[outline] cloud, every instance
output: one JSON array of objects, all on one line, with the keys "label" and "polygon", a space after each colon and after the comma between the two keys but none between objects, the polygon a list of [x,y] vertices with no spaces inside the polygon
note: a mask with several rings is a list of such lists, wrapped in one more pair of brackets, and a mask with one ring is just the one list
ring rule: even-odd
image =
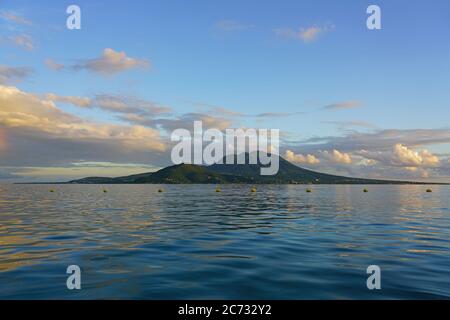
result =
[{"label": "cloud", "polygon": [[295,115],[304,114],[304,112],[265,112],[257,114],[247,114],[237,111],[212,104],[201,102],[190,101],[189,99],[184,101],[194,105],[200,109],[202,113],[219,116],[219,117],[238,118],[256,118],[260,119],[265,118],[276,118],[287,117]]},{"label": "cloud", "polygon": [[361,102],[357,101],[346,101],[344,102],[336,103],[325,106],[322,108],[324,109],[332,111],[337,110],[352,109],[361,107],[363,105]]},{"label": "cloud", "polygon": [[144,120],[143,124],[146,124],[150,126],[155,126],[164,130],[167,132],[171,132],[177,129],[181,128],[189,130],[193,129],[194,121],[202,121],[203,125],[203,129],[214,128],[220,130],[224,130],[232,127],[232,123],[229,119],[202,113],[185,113],[187,114],[180,115],[173,118]]},{"label": "cloud", "polygon": [[61,96],[50,93],[45,95],[45,99],[50,101],[71,104],[79,107],[86,108],[91,107],[92,103],[91,99],[86,97],[68,96]]},{"label": "cloud", "polygon": [[222,130],[231,127],[232,122],[228,117],[236,115],[232,111],[225,109],[220,109],[214,111],[217,113],[226,113],[228,116],[215,116],[213,111],[203,113],[199,112],[189,113],[178,115],[174,114],[172,108],[165,106],[161,106],[151,101],[140,99],[133,97],[109,94],[105,94],[95,95],[91,98],[87,97],[69,96],[61,96],[54,94],[45,94],[44,99],[54,102],[67,103],[81,108],[100,109],[118,115],[119,120],[135,125],[143,126],[165,131],[167,133],[179,128],[192,129],[194,121],[202,121],[205,128],[215,128]]},{"label": "cloud", "polygon": [[110,48],[105,48],[101,56],[97,58],[80,61],[79,63],[72,66],[73,70],[86,70],[104,75],[113,75],[122,72],[135,69],[141,70],[150,67],[150,64],[147,60],[128,57],[125,52],[118,52]]},{"label": "cloud", "polygon": [[[172,109],[149,101],[123,95],[101,94],[89,96],[62,96],[52,93],[39,95],[25,92],[14,87],[0,86],[0,169],[8,165],[47,168],[56,166],[67,168],[67,174],[78,167],[72,163],[83,163],[80,167],[89,167],[89,162],[136,163],[150,163],[158,167],[167,165],[170,161],[170,142],[166,134],[178,128],[192,129],[194,120],[202,120],[205,129],[210,128],[226,129],[236,127],[235,121],[251,116],[227,109],[207,109],[203,112],[194,112],[182,114],[175,114]],[[450,142],[450,129],[438,129],[384,130],[378,130],[367,133],[352,131],[340,136],[314,137],[299,141],[290,140],[283,143],[282,152],[292,162],[314,166],[316,170],[330,173],[373,178],[448,180],[450,173],[450,164],[448,154],[434,154],[427,150],[435,150],[424,146]],[[58,103],[66,103],[82,108],[96,109],[110,113],[119,119],[121,124],[100,122],[82,118],[59,108]],[[43,174],[52,172],[57,175],[58,170],[36,169]]]},{"label": "cloud", "polygon": [[96,95],[93,101],[93,106],[94,106],[107,111],[121,113],[132,113],[144,116],[152,116],[171,113],[172,111],[171,107],[157,105],[157,104],[151,101],[140,99],[133,97],[117,95],[104,94],[102,95]]},{"label": "cloud", "polygon": [[215,26],[219,30],[228,32],[235,31],[247,30],[255,27],[254,26],[254,25],[249,24],[245,24],[234,20],[221,20],[216,23]]},{"label": "cloud", "polygon": [[32,72],[32,69],[27,67],[11,67],[3,65],[0,64],[0,85],[8,84],[21,81],[28,77]]},{"label": "cloud", "polygon": [[[30,139],[38,138],[49,142],[64,139],[69,145],[73,142],[77,144],[84,143],[91,146],[99,145],[112,148],[120,152],[124,152],[136,150],[142,150],[162,152],[166,146],[161,140],[157,130],[137,125],[123,125],[103,123],[86,120],[61,110],[56,106],[52,100],[43,99],[36,95],[27,93],[13,87],[0,86],[0,126],[9,132],[15,132]],[[96,153],[95,147],[91,150]]]},{"label": "cloud", "polygon": [[395,166],[405,167],[411,169],[411,168],[426,167],[436,167],[440,165],[440,159],[435,155],[430,152],[426,149],[424,149],[417,151],[409,148],[401,143],[396,143],[393,147],[391,151],[377,152],[371,152],[364,150],[360,150],[360,155],[370,159],[374,159],[381,162]]},{"label": "cloud", "polygon": [[410,173],[413,173],[413,176],[416,176],[422,178],[429,178],[430,175],[428,170],[422,168],[414,167],[404,167],[404,171],[405,170]]},{"label": "cloud", "polygon": [[444,169],[438,156],[435,155],[425,149],[417,150],[417,151],[409,148],[402,144],[396,143],[390,151],[373,151],[361,150],[358,154],[369,161],[375,161],[381,170],[385,170],[392,171],[392,168],[399,168],[404,171],[407,176],[414,178],[428,178],[431,176],[431,172],[437,173],[440,169]]},{"label": "cloud", "polygon": [[[102,109],[117,115],[118,119],[123,120],[121,124],[96,121],[80,117],[65,111],[58,106],[59,103],[68,103],[83,108],[99,108],[97,102],[103,100],[96,96],[89,97],[71,96],[59,96],[55,94],[35,94],[26,92],[14,87],[0,86],[0,167],[33,168],[21,174],[34,181],[46,180],[46,177],[65,177],[75,173],[80,168],[81,176],[90,175],[96,172],[94,168],[87,170],[90,162],[134,163],[150,164],[154,167],[167,166],[170,162],[170,147],[174,144],[165,133],[178,128],[192,129],[194,120],[202,120],[205,128],[217,128],[222,130],[231,127],[231,122],[226,119],[202,113],[189,113],[180,115],[170,114],[157,114],[160,109],[141,109],[145,104],[138,105],[139,110],[132,110],[138,107],[132,103],[126,108],[118,101],[113,101],[116,105],[107,99],[101,101]],[[84,163],[80,166],[76,166],[72,163]]]},{"label": "cloud", "polygon": [[441,129],[410,129],[406,130],[390,129],[379,130],[367,133],[355,132],[350,132],[342,136],[323,136],[309,138],[295,143],[303,149],[315,151],[320,149],[325,150],[336,148],[347,152],[352,151],[364,150],[379,151],[390,151],[395,144],[399,143],[412,147],[416,147],[425,145],[450,143],[450,129],[443,128]]},{"label": "cloud", "polygon": [[396,144],[394,147],[394,151],[393,153],[394,157],[393,162],[401,165],[416,166],[435,166],[439,164],[439,158],[435,156],[425,149],[418,152],[410,149],[402,144]]},{"label": "cloud", "polygon": [[91,98],[87,97],[69,96],[62,96],[50,93],[45,95],[45,98],[54,102],[68,103],[78,107],[87,108],[96,108],[113,113],[132,114],[147,117],[152,117],[163,114],[168,114],[172,112],[171,107],[160,106],[151,101],[144,100],[133,97],[117,95],[107,94],[96,95]]},{"label": "cloud", "polygon": [[274,29],[274,32],[277,36],[288,39],[300,40],[305,43],[309,43],[315,41],[321,35],[326,32],[328,32],[334,29],[333,25],[326,26],[322,26],[313,25],[315,26],[304,27],[300,27],[297,31],[297,29],[286,27],[288,28],[280,28]]},{"label": "cloud", "polygon": [[33,41],[33,39],[28,35],[20,35],[12,38],[12,40],[15,45],[20,47],[26,50],[31,51],[35,48]]},{"label": "cloud", "polygon": [[316,26],[312,26],[305,29],[300,29],[299,36],[304,42],[310,42],[316,39],[324,30],[321,28]]},{"label": "cloud", "polygon": [[0,17],[5,20],[19,24],[30,26],[32,25],[32,22],[10,11],[7,11],[4,10],[0,11]]},{"label": "cloud", "polygon": [[290,150],[286,150],[285,156],[286,160],[290,161],[291,162],[303,164],[312,164],[310,165],[319,164],[320,160],[313,155],[309,154],[305,156],[301,154],[296,154],[292,151]]},{"label": "cloud", "polygon": [[60,71],[64,69],[64,65],[56,62],[54,60],[50,59],[46,59],[44,62],[47,67],[55,71]]},{"label": "cloud", "polygon": [[373,166],[377,164],[379,162],[373,159],[362,159],[359,163],[360,165],[365,166]]},{"label": "cloud", "polygon": [[322,153],[325,157],[334,162],[341,164],[352,164],[352,158],[350,153],[341,152],[335,149],[332,152],[324,151]]},{"label": "cloud", "polygon": [[[428,146],[439,149],[450,144],[450,128],[441,128],[439,129],[409,129],[405,130],[393,129],[374,130],[369,132],[347,131],[341,136],[320,136],[299,140],[285,140],[282,148],[304,153],[316,154],[322,162],[317,166],[317,170],[330,173],[364,177],[407,180],[414,179],[422,179],[425,174],[423,170],[427,171],[429,181],[444,182],[450,182],[450,162],[448,162],[448,154],[430,153]],[[341,165],[324,156],[321,150],[334,150],[351,155],[352,165]],[[412,167],[418,168],[414,172]]]},{"label": "cloud", "polygon": [[7,139],[6,132],[4,129],[0,128],[0,152],[6,151],[8,147],[8,143]]},{"label": "cloud", "polygon": [[[36,166],[16,168],[12,167],[0,169],[0,179],[28,180],[39,181],[65,181],[82,178],[90,176],[102,176],[109,177],[124,176],[149,172],[154,172],[160,168],[144,164],[124,163],[102,162],[85,162],[81,161],[62,166],[46,167],[38,167]],[[2,171],[6,173],[2,177]],[[10,174],[8,171],[15,172]]]}]

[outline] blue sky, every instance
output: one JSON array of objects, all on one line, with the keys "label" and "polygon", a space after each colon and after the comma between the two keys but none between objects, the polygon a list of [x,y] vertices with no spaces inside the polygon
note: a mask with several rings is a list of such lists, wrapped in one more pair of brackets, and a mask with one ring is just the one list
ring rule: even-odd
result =
[{"label": "blue sky", "polygon": [[[332,172],[380,177],[386,173],[394,177],[444,179],[450,175],[447,164],[450,147],[449,135],[450,43],[447,39],[450,28],[450,3],[446,1],[272,1],[43,1],[0,1],[0,65],[10,68],[29,68],[30,73],[20,79],[4,79],[0,85],[13,86],[22,92],[29,94],[87,97],[110,95],[138,99],[171,109],[170,120],[191,113],[213,116],[219,121],[225,118],[235,126],[281,128],[289,137],[282,149],[292,151],[296,155],[313,155],[322,161],[317,164],[303,162],[301,157],[290,157],[301,165]],[[79,156],[65,157],[56,163],[43,159],[38,163],[22,163],[22,170],[14,165],[13,157],[0,154],[0,165],[5,173],[33,176],[29,168],[71,167],[75,163],[86,161],[120,163],[136,163],[158,167],[168,164],[163,151],[158,158],[154,152],[147,162],[144,155],[112,157],[113,152],[92,156],[85,149]],[[107,47],[137,61],[145,61],[146,67],[129,68],[106,75],[89,69],[88,62],[100,58]],[[60,100],[56,104],[59,109],[82,119],[121,126],[135,125],[102,108],[83,108]],[[66,30],[66,9],[69,4],[79,5],[82,13],[82,30]],[[368,30],[366,26],[366,8],[371,4],[379,5],[382,15],[382,30]],[[0,125],[11,152],[15,151],[13,142],[30,129],[13,127],[4,120]],[[249,115],[265,113],[289,114],[289,116],[228,118],[210,110],[220,108]],[[333,150],[353,156],[352,164],[333,161]],[[439,158],[439,165],[425,165],[423,149]],[[379,163],[368,170],[360,164],[367,159]],[[301,38],[301,33],[313,29],[318,32],[309,39]],[[374,157],[362,157],[360,146],[366,146]],[[48,67],[48,60],[62,66],[59,72]],[[398,144],[407,148],[406,161],[399,149]],[[352,147],[355,137],[360,141],[359,150]],[[386,130],[396,130],[393,140],[387,138],[391,132]],[[16,39],[27,39],[28,47]],[[152,129],[162,128],[146,124]]]}]

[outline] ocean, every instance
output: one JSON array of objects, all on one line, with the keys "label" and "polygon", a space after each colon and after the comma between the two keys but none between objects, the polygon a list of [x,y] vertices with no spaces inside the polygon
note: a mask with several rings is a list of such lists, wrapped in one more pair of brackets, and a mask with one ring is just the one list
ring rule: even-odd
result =
[{"label": "ocean", "polygon": [[[249,185],[223,185],[218,193],[214,185],[0,185],[0,299],[450,299],[450,186],[390,185],[359,186],[355,185],[257,185],[257,192],[251,192]],[[71,264],[81,268],[81,290],[69,290],[65,284],[69,275],[65,272]],[[379,266],[381,289],[369,290],[366,283],[369,276],[366,269],[371,265]],[[426,188],[433,188],[433,193],[427,193]]]}]

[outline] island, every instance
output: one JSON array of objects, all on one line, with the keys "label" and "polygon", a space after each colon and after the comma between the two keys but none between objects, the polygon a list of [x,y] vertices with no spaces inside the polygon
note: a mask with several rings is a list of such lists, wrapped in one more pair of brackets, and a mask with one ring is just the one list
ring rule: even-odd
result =
[{"label": "island", "polygon": [[[207,166],[188,164],[180,164],[167,167],[155,172],[145,173],[113,178],[109,177],[90,177],[66,182],[73,184],[362,184],[434,184],[432,183],[392,180],[384,180],[348,177],[329,174],[312,171],[295,165],[280,156],[279,159],[279,169],[277,174],[269,176],[260,175],[260,170],[263,165],[261,163],[251,164],[247,161],[246,164],[225,164],[225,158],[219,163]],[[246,160],[250,157],[246,154]]]}]

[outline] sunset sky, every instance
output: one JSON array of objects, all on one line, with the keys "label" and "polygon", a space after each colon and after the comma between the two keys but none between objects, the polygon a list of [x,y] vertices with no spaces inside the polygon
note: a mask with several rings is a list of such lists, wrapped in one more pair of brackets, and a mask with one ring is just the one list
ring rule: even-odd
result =
[{"label": "sunset sky", "polygon": [[[211,128],[254,128],[281,129],[280,155],[300,166],[323,172],[362,177],[450,182],[450,2],[446,0],[424,1],[306,1],[292,0],[270,1],[253,0],[133,1],[44,1],[0,0],[0,182],[35,181],[60,181],[87,176],[115,176],[151,171],[170,165],[170,133],[177,128],[191,129],[195,120],[203,120],[204,125]],[[367,7],[371,4],[379,4],[382,14],[382,30],[367,30]],[[74,3],[81,8],[81,30],[68,30],[66,8]]]}]

